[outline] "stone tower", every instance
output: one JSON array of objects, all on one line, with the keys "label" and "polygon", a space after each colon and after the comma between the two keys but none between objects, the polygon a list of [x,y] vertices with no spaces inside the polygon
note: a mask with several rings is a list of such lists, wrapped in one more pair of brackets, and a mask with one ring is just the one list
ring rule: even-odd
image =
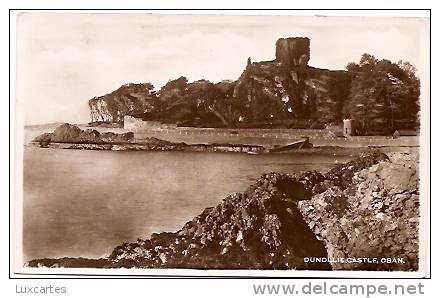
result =
[{"label": "stone tower", "polygon": [[289,67],[302,66],[307,66],[310,58],[310,42],[309,38],[305,37],[294,37],[290,38],[281,38],[277,40],[276,45],[276,60]]}]

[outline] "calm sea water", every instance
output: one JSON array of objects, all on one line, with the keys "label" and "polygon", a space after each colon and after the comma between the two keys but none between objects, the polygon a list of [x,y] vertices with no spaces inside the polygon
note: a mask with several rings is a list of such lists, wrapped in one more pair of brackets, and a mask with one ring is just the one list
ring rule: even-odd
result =
[{"label": "calm sea water", "polygon": [[109,254],[114,247],[122,243],[148,237],[152,232],[175,231],[206,208],[217,204],[228,194],[244,190],[263,173],[272,171],[287,172],[297,172],[312,169],[324,171],[330,168],[336,161],[347,162],[352,157],[345,155],[310,153],[253,155],[230,153],[170,152],[128,152],[61,150],[26,147],[24,155],[23,244],[25,261],[35,258],[72,256],[99,257]]}]

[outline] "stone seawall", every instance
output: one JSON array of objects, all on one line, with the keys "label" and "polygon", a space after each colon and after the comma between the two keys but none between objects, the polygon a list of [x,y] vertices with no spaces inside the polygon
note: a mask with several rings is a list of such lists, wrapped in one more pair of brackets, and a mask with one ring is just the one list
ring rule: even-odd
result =
[{"label": "stone seawall", "polygon": [[228,143],[233,144],[266,145],[285,145],[297,140],[307,137],[314,146],[337,146],[350,148],[369,147],[410,147],[419,146],[419,136],[406,136],[395,139],[391,136],[358,136],[336,137],[333,131],[326,129],[274,129],[238,128],[234,129],[230,128],[207,128],[185,127],[178,127],[172,124],[165,124],[155,121],[145,121],[141,119],[130,116],[124,116],[124,129],[127,131],[133,131],[135,140],[141,140],[153,137],[166,140],[172,142],[184,142],[190,144]]},{"label": "stone seawall", "polygon": [[220,129],[179,127],[177,128],[157,128],[139,131],[135,131],[134,138],[138,140],[154,137],[174,142],[184,142],[189,144],[200,143],[227,143],[257,145],[285,145],[303,138],[308,137],[311,143],[315,146],[338,146],[348,148],[373,147],[415,147],[419,146],[419,136],[406,136],[395,139],[389,136],[352,136],[345,138],[341,138],[335,137],[325,130],[285,129]]}]

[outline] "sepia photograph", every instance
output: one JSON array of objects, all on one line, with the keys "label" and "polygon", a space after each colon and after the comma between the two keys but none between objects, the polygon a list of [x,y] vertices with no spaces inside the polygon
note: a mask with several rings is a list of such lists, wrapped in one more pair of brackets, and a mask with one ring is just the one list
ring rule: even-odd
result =
[{"label": "sepia photograph", "polygon": [[422,17],[291,15],[230,15],[214,11],[210,14],[91,11],[30,11],[17,14],[15,22],[15,120],[15,183],[13,207],[13,272],[24,274],[49,274],[215,276],[377,276],[383,272],[392,276],[427,276],[429,255],[429,178],[430,20]]}]

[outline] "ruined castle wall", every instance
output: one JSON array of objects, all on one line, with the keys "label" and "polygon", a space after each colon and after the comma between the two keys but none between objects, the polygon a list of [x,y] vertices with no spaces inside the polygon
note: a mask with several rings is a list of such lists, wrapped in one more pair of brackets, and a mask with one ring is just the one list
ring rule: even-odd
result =
[{"label": "ruined castle wall", "polygon": [[307,66],[310,58],[310,42],[309,38],[303,37],[297,37],[293,38],[281,38],[277,40],[276,45],[276,60],[281,62],[286,65],[291,67],[294,66]]}]

